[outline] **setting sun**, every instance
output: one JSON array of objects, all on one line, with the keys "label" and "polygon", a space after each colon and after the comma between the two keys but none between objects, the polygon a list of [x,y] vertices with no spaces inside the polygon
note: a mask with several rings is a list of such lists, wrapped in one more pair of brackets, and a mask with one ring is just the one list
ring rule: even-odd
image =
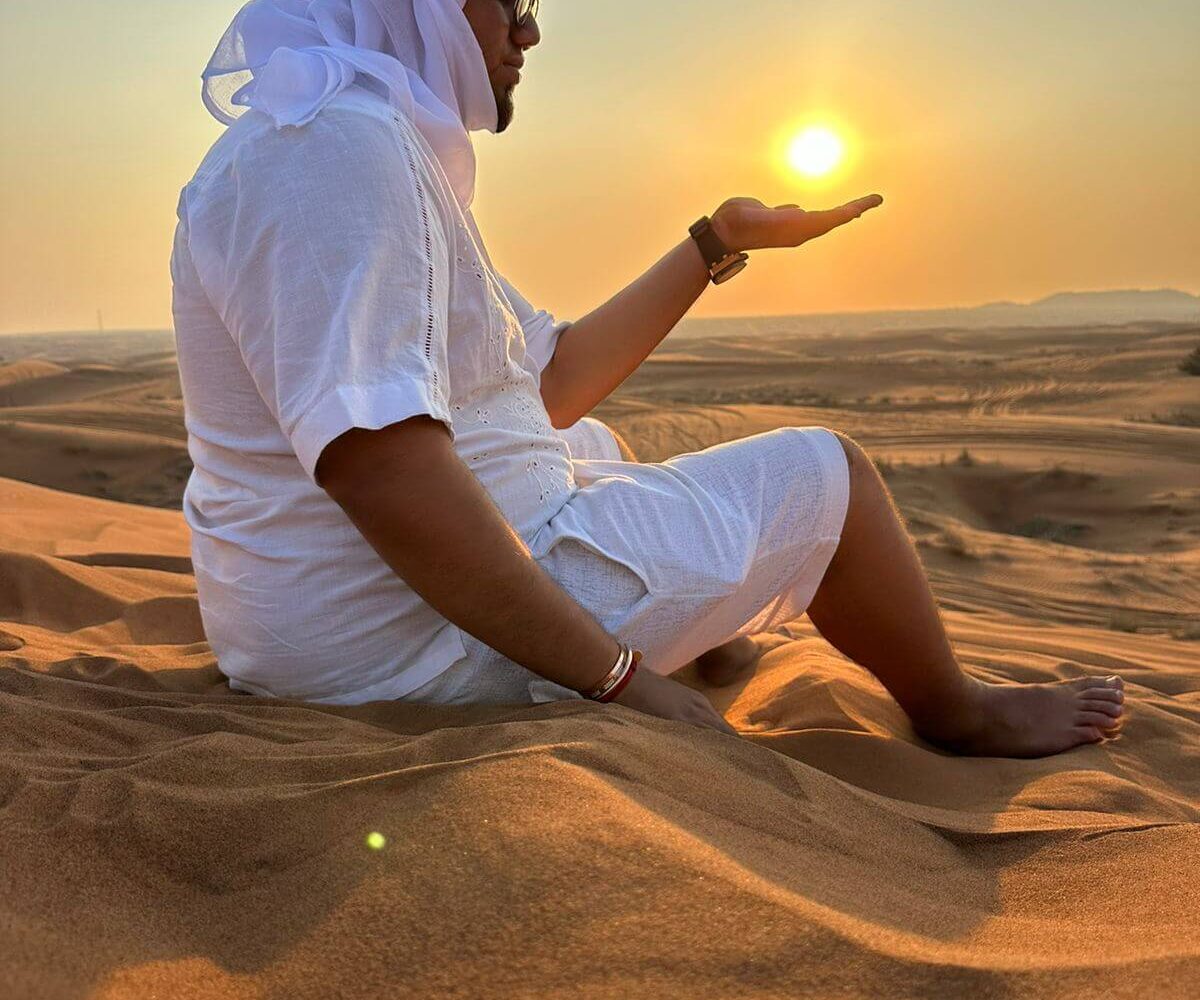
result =
[{"label": "setting sun", "polygon": [[806,176],[815,177],[824,176],[834,169],[842,160],[844,153],[844,145],[841,139],[830,129],[823,127],[808,127],[793,137],[789,144],[787,152],[787,161],[791,169]]}]

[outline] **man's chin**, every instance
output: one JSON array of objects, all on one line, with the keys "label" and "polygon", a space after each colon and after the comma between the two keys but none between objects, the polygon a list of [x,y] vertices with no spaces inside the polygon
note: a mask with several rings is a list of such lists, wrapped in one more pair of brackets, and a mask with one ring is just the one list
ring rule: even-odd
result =
[{"label": "man's chin", "polygon": [[513,94],[513,87],[507,87],[497,99],[497,134],[506,130],[512,122],[515,114],[515,110]]}]

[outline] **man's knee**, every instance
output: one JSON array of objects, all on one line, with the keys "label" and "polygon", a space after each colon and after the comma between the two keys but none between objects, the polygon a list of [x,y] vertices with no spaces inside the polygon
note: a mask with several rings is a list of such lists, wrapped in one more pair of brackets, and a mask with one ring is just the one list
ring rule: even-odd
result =
[{"label": "man's knee", "polygon": [[846,456],[852,479],[863,472],[868,470],[871,465],[870,459],[860,445],[847,435],[839,431],[831,430],[830,432],[837,438]]},{"label": "man's knee", "polygon": [[896,517],[901,517],[889,488],[874,460],[856,441],[841,432],[831,431],[838,439],[846,456],[849,469],[849,505],[852,510],[863,511],[863,516],[874,517],[884,507],[889,508]]},{"label": "man's knee", "polygon": [[837,438],[846,457],[849,475],[850,504],[872,501],[887,490],[873,461],[860,444],[844,433],[837,431],[831,431]]}]

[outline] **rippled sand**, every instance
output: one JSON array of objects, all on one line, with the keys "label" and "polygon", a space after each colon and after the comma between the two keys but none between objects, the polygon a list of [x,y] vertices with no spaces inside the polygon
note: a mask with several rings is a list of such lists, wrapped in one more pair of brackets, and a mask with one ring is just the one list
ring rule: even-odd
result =
[{"label": "rippled sand", "polygon": [[1119,738],[1042,760],[958,759],[922,742],[878,682],[827,646],[804,617],[772,635],[755,677],[732,688],[705,690],[740,733],[739,739],[592,703],[460,709],[385,703],[336,709],[230,693],[202,636],[178,495],[187,470],[177,386],[169,357],[95,368],[31,361],[0,367],[0,584],[0,994],[15,997],[1137,997],[1192,998],[1200,972],[1200,506],[1200,386],[1174,368],[1200,331],[1158,325],[986,335],[939,330],[844,342],[791,338],[689,340],[676,354],[666,346],[600,410],[647,461],[788,423],[828,425],[855,435],[878,460],[915,535],[965,666],[987,680],[1030,681],[1118,671],[1126,680],[1128,722]]}]

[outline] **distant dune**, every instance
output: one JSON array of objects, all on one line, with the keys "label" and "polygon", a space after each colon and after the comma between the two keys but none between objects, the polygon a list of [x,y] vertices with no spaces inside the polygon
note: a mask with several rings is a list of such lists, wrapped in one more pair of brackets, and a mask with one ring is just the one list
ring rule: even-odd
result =
[{"label": "distant dune", "polygon": [[1058,292],[1029,304],[1031,308],[1062,307],[1081,309],[1099,309],[1124,312],[1134,310],[1142,311],[1141,319],[1156,318],[1157,312],[1176,309],[1189,315],[1195,315],[1200,308],[1200,297],[1174,289],[1148,290],[1107,290],[1088,292]]},{"label": "distant dune", "polygon": [[[1200,543],[1200,381],[1179,371],[1178,363],[1200,340],[1200,325],[1138,324],[988,331],[889,331],[853,338],[785,334],[690,339],[682,349],[667,342],[596,412],[635,442],[643,459],[652,461],[788,423],[828,425],[856,436],[879,461],[928,563],[940,596],[958,606],[1027,611],[1066,622],[1179,635],[1195,631],[1195,608],[1200,606],[1200,573],[1192,559]],[[174,354],[141,351],[123,365],[25,360],[0,366],[0,476],[96,497],[178,509],[190,469]],[[1047,546],[1070,584],[1044,574]]]},{"label": "distant dune", "polygon": [[64,374],[69,370],[62,366],[36,358],[0,365],[0,404],[7,405],[12,397],[6,390],[10,387],[21,386],[30,386],[42,379]]},{"label": "distant dune", "polygon": [[1200,323],[1200,297],[1172,289],[1087,292],[1061,292],[1027,304],[1012,302],[996,302],[973,307],[816,314],[793,316],[687,320],[672,337],[740,333],[789,332],[799,334],[852,336],[887,330],[953,329],[978,330],[1009,327],[1022,328],[1124,324],[1142,322]]},{"label": "distant dune", "polygon": [[338,709],[234,694],[204,638],[179,500],[189,469],[174,358],[149,339],[73,357],[44,337],[36,357],[7,356],[0,370],[0,719],[0,942],[4,996],[40,998],[346,996],[825,998],[998,996],[1191,1000],[1200,977],[1200,922],[1196,922],[1200,814],[1200,380],[1178,364],[1200,341],[1200,323],[1139,322],[820,333],[774,321],[667,343],[595,413],[618,428],[646,462],[788,424],[837,427],[864,444],[893,490],[927,567],[961,661],[975,675],[1000,684],[1119,673],[1126,679],[1127,721],[1118,738],[1039,760],[959,759],[922,741],[878,682],[825,644],[806,617],[757,638],[766,651],[754,677],[727,688],[706,688],[690,664],[677,677],[704,693],[740,732],[737,738],[594,703],[442,708],[392,702]]},{"label": "distant dune", "polygon": [[[1022,328],[1079,325],[1100,326],[1141,322],[1158,322],[1200,324],[1200,296],[1173,289],[1135,290],[1063,291],[1029,303],[995,302],[969,307],[695,319],[687,317],[671,335],[670,342],[693,337],[769,334],[856,335],[891,330],[976,330],[1011,327]],[[168,330],[139,330],[131,331],[0,334],[0,363],[16,358],[39,358],[74,362],[95,361],[124,365],[146,352],[174,353],[174,334]]]}]

